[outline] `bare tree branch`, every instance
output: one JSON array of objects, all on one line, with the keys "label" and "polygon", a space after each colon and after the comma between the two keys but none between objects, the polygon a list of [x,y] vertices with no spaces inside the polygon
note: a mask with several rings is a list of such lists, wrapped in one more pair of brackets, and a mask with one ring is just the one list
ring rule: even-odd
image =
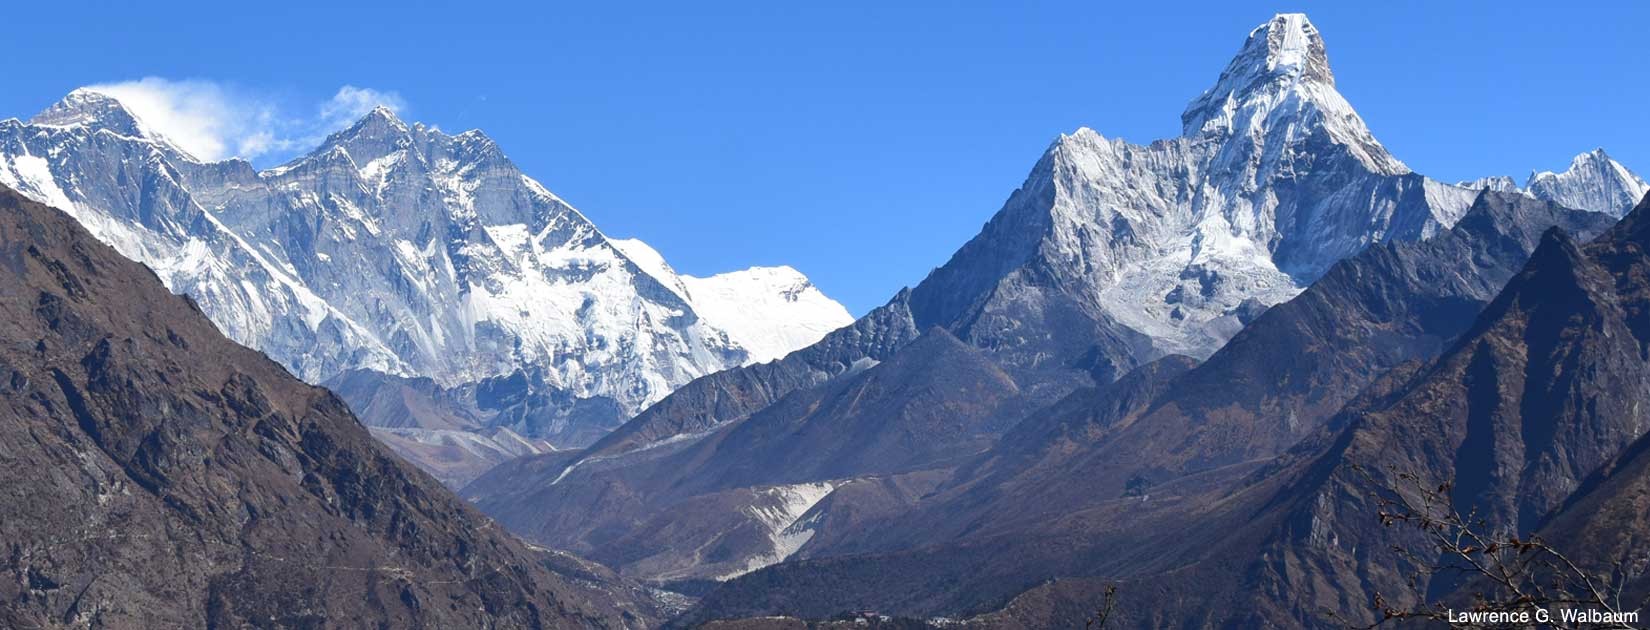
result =
[{"label": "bare tree branch", "polygon": [[[1554,547],[1534,535],[1525,537],[1499,532],[1474,510],[1463,516],[1451,502],[1452,483],[1433,484],[1409,472],[1397,472],[1386,483],[1361,466],[1352,467],[1368,485],[1377,506],[1377,517],[1385,527],[1407,527],[1421,534],[1426,543],[1422,551],[1434,553],[1437,560],[1425,560],[1417,550],[1395,543],[1393,551],[1423,570],[1409,582],[1416,593],[1424,593],[1422,581],[1444,572],[1458,572],[1490,586],[1485,592],[1473,592],[1470,609],[1454,611],[1442,601],[1414,607],[1399,607],[1377,592],[1373,603],[1380,619],[1371,628],[1396,620],[1432,620],[1460,628],[1505,627],[1504,623],[1477,623],[1461,613],[1526,613],[1548,628],[1635,628],[1627,623],[1567,622],[1556,609],[1582,609],[1598,611],[1611,619],[1624,617],[1620,599],[1626,576],[1618,567],[1608,578],[1591,574]],[[1536,617],[1538,612],[1551,617],[1544,619]]]},{"label": "bare tree branch", "polygon": [[1085,630],[1102,630],[1107,627],[1115,608],[1117,587],[1115,584],[1107,584],[1102,603],[1093,616],[1088,619],[1085,624]]}]

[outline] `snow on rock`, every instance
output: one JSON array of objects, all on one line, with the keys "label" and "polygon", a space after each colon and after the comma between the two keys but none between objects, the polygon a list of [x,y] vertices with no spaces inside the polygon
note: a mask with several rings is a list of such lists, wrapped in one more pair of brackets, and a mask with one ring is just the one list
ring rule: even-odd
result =
[{"label": "snow on rock", "polygon": [[1184,135],[1218,134],[1237,137],[1253,135],[1273,144],[1291,139],[1291,126],[1272,124],[1280,120],[1310,118],[1338,144],[1346,147],[1364,166],[1378,173],[1396,176],[1410,171],[1376,140],[1348,102],[1337,91],[1322,37],[1304,14],[1281,14],[1254,29],[1215,85],[1188,106],[1182,116]]},{"label": "snow on rock", "polygon": [[1524,188],[1532,196],[1568,207],[1606,212],[1617,217],[1623,216],[1641,200],[1650,189],[1650,183],[1611,158],[1600,148],[1576,156],[1563,173],[1544,172],[1532,173]]},{"label": "snow on rock", "polygon": [[[1081,310],[1145,336],[1150,348],[1122,350],[1137,364],[1168,353],[1207,358],[1244,325],[1242,305],[1251,300],[1267,306],[1291,299],[1338,261],[1381,241],[1425,239],[1455,224],[1484,185],[1505,186],[1501,181],[1454,185],[1419,176],[1387,151],[1336,88],[1322,36],[1302,14],[1280,14],[1253,30],[1213,86],[1189,104],[1182,115],[1183,136],[1139,145],[1082,128],[1056,139],[1016,193],[978,236],[914,290],[920,319],[930,322],[993,321],[991,313],[1046,313],[1058,302],[1049,296],[1050,287]],[[1589,176],[1555,177],[1541,188],[1562,190],[1583,209],[1618,212],[1629,193],[1643,185],[1616,184],[1629,178],[1595,158],[1577,170]],[[1008,349],[1025,336],[1011,328],[969,330],[972,344]]]},{"label": "snow on rock", "polygon": [[1513,178],[1505,176],[1492,176],[1471,180],[1462,181],[1454,184],[1458,187],[1476,191],[1488,189],[1496,192],[1515,193],[1523,191]]},{"label": "snow on rock", "polygon": [[638,239],[611,239],[612,243],[647,274],[690,303],[696,313],[712,326],[726,332],[732,340],[749,353],[745,364],[767,362],[814,343],[830,332],[852,323],[854,319],[845,308],[825,295],[802,273],[788,266],[756,267],[703,278],[678,274],[657,251]]},{"label": "snow on rock", "polygon": [[1457,186],[1472,190],[1488,189],[1500,192],[1519,193],[1571,208],[1606,213],[1616,217],[1622,217],[1650,192],[1650,183],[1612,158],[1601,148],[1575,156],[1566,170],[1559,173],[1548,171],[1532,172],[1522,188],[1509,176],[1495,176],[1460,182]]},{"label": "snow on rock", "polygon": [[788,266],[758,267],[701,278],[682,275],[690,301],[701,316],[713,325],[728,332],[730,336],[750,353],[747,363],[766,362],[780,358],[792,351],[812,344],[832,331],[852,323],[854,319],[845,308],[825,295],[800,272]]},{"label": "snow on rock", "polygon": [[801,549],[814,535],[814,521],[802,519],[816,505],[838,487],[832,482],[818,482],[770,487],[760,491],[759,496],[767,501],[748,507],[748,513],[769,530],[773,550],[747,559],[743,567],[716,577],[717,581],[725,581],[783,561]]},{"label": "snow on rock", "polygon": [[688,292],[683,280],[658,251],[640,239],[630,238],[628,239],[610,239],[611,243],[633,262],[662,285],[684,299],[688,299]]},{"label": "snow on rock", "polygon": [[266,353],[306,380],[319,383],[347,369],[364,368],[456,385],[541,367],[545,385],[577,399],[610,399],[631,415],[693,378],[795,349],[817,338],[821,328],[844,320],[842,308],[810,287],[790,309],[762,308],[729,319],[723,298],[765,305],[785,295],[771,283],[749,282],[751,290],[780,291],[772,295],[706,290],[696,300],[659,254],[639,241],[611,241],[581,213],[517,169],[491,139],[476,130],[452,136],[425,125],[403,123],[390,110],[379,107],[308,154],[276,168],[259,171],[241,159],[202,163],[152,132],[114,97],[79,89],[27,122],[0,120],[0,183],[70,213],[102,240],[155,270],[173,291],[192,296],[229,337]]}]

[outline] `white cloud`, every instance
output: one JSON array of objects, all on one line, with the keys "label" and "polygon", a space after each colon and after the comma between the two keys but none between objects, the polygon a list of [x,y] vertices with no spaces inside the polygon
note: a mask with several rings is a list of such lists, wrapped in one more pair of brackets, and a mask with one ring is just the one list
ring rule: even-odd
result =
[{"label": "white cloud", "polygon": [[395,112],[399,112],[405,108],[405,103],[396,92],[382,92],[368,88],[362,88],[344,84],[330,100],[320,106],[320,118],[326,124],[336,128],[349,125],[367,114],[374,108],[381,105]]},{"label": "white cloud", "polygon": [[151,131],[165,137],[178,147],[203,160],[219,160],[236,156],[256,161],[261,158],[288,156],[316,145],[329,133],[347,126],[380,104],[398,112],[405,109],[405,103],[397,93],[345,85],[330,99],[299,115],[287,115],[270,99],[208,80],[173,80],[157,77],[146,77],[139,80],[89,86],[89,90],[115,97]]}]

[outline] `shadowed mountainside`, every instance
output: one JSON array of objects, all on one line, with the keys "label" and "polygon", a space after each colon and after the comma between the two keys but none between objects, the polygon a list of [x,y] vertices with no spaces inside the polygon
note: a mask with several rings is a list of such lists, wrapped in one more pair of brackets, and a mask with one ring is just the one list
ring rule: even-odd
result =
[{"label": "shadowed mountainside", "polygon": [[638,588],[571,556],[533,550],[507,534],[427,476],[385,452],[333,394],[299,381],[263,355],[227,341],[190,300],[170,294],[154,274],[94,239],[66,215],[0,188],[0,442],[0,535],[7,557],[0,594],[0,625],[115,627],[639,627],[659,614]]}]

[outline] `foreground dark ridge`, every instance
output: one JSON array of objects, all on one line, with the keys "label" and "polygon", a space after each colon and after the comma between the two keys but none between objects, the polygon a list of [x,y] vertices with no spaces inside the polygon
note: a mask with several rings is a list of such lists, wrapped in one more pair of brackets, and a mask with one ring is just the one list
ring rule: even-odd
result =
[{"label": "foreground dark ridge", "polygon": [[98,242],[67,216],[0,187],[0,439],[0,572],[0,627],[240,627],[623,628],[650,625],[656,614],[640,593],[594,564],[528,549],[423,474],[385,452],[332,394],[300,382],[265,356],[230,342],[186,299],[169,294],[153,273]]},{"label": "foreground dark ridge", "polygon": [[[1453,482],[1453,509],[1487,519],[1489,529],[1525,536],[1537,531],[1595,576],[1612,576],[1612,561],[1643,557],[1644,466],[1632,443],[1650,428],[1641,400],[1650,387],[1650,257],[1650,199],[1590,245],[1578,246],[1565,228],[1591,234],[1598,221],[1533,202],[1486,194],[1449,239],[1365,252],[1330,274],[1362,283],[1324,282],[1256,321],[1254,332],[1293,322],[1336,321],[1335,329],[1384,331],[1364,342],[1276,346],[1260,356],[1288,365],[1319,347],[1348,358],[1370,343],[1426,342],[1415,330],[1458,331],[1448,343],[1427,342],[1438,358],[1361,364],[1391,368],[1332,416],[1303,413],[1316,405],[1291,405],[1299,419],[1317,415],[1320,426],[1282,454],[1151,482],[1124,488],[1132,465],[1181,466],[1184,442],[1151,440],[1153,426],[1177,428],[1186,440],[1223,425],[1228,449],[1254,448],[1256,441],[1234,415],[1183,416],[1162,411],[1215,376],[1241,387],[1250,362],[1218,358],[1176,378],[1159,394],[1121,411],[1107,406],[1116,394],[1075,398],[1023,423],[987,458],[996,462],[956,476],[954,489],[930,495],[905,515],[842,535],[821,532],[818,542],[847,541],[826,549],[811,541],[794,560],[731,580],[707,596],[687,621],[788,613],[820,619],[858,607],[920,617],[997,610],[985,627],[1080,627],[1109,583],[1122,582],[1128,623],[1162,627],[1341,627],[1378,621],[1374,595],[1403,610],[1469,598],[1476,585],[1461,586],[1447,570],[1415,588],[1407,581],[1419,568],[1391,547],[1425,551],[1412,532],[1382,526],[1376,494],[1398,474],[1408,473],[1435,485]],[[1512,280],[1475,316],[1472,309],[1421,307],[1451,293],[1465,306],[1508,277]],[[1426,299],[1409,280],[1459,273],[1466,285]],[[1628,561],[1623,602],[1642,602],[1649,591],[1640,561]],[[1465,268],[1496,260],[1473,281]],[[1251,344],[1235,341],[1227,350],[1238,354]],[[1327,396],[1310,388],[1300,401]],[[1417,314],[1437,322],[1404,322]]]}]

